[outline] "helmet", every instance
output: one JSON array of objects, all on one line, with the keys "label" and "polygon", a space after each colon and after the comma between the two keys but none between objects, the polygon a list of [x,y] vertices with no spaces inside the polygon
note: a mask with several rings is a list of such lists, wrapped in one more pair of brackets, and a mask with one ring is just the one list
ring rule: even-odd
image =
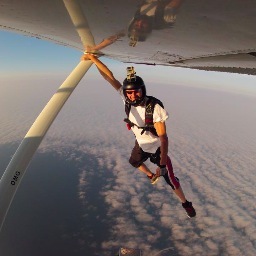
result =
[{"label": "helmet", "polygon": [[[134,106],[137,106],[141,104],[145,98],[146,96],[146,88],[144,82],[141,77],[137,76],[134,75],[132,79],[126,78],[123,82],[123,93],[125,97],[126,102]],[[132,101],[127,97],[126,90],[138,90],[141,89],[142,91],[142,95],[140,98],[133,101]]]}]

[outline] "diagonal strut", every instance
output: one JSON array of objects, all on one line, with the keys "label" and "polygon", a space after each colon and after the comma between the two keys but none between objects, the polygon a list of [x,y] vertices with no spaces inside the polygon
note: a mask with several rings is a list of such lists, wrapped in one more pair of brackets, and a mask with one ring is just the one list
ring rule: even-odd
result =
[{"label": "diagonal strut", "polygon": [[[20,183],[33,156],[48,130],[63,106],[92,64],[92,61],[81,61],[59,88],[39,115],[25,136],[6,169],[0,181],[0,231],[2,227],[12,201]],[[84,47],[88,45],[94,46],[94,39],[89,28],[88,23],[77,1],[75,0],[63,0],[69,14],[77,32],[81,38]]]}]

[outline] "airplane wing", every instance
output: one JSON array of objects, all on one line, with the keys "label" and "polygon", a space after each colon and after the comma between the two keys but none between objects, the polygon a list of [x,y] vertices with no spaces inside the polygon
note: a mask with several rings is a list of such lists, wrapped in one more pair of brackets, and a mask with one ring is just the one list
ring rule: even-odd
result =
[{"label": "airplane wing", "polygon": [[124,62],[141,63],[153,65],[163,65],[238,73],[251,74],[256,75],[256,35],[255,31],[256,17],[256,2],[252,0],[226,0],[146,0],[142,1],[136,0],[79,0],[80,4],[96,43],[96,47],[85,42],[81,43],[77,30],[82,24],[77,23],[76,28],[72,23],[62,0],[22,0],[0,0],[0,29],[9,31],[46,40],[82,51],[97,52],[108,57]]}]

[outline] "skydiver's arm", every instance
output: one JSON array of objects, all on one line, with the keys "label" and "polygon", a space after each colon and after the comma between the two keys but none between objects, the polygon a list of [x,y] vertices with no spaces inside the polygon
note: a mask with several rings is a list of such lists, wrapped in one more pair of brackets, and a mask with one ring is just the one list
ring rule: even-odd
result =
[{"label": "skydiver's arm", "polygon": [[171,0],[166,6],[166,7],[171,8],[179,8],[182,4],[184,0]]},{"label": "skydiver's arm", "polygon": [[117,91],[122,86],[120,82],[117,80],[115,78],[113,74],[108,68],[105,64],[104,64],[95,56],[91,54],[86,54],[82,56],[81,60],[86,60],[90,59],[97,67],[100,73],[106,81],[107,80]]},{"label": "skydiver's arm", "polygon": [[154,128],[155,128],[160,140],[161,145],[160,146],[161,153],[160,157],[161,157],[160,161],[160,165],[166,165],[167,161],[168,147],[168,138],[166,132],[166,127],[165,122],[157,122],[154,124]]},{"label": "skydiver's arm", "polygon": [[86,49],[87,52],[94,52],[102,49],[103,48],[104,48],[109,45],[113,44],[115,42],[121,37],[125,36],[125,35],[124,31],[120,31],[120,32],[114,35],[110,36],[109,37],[104,39],[101,43],[95,46],[87,46]]}]

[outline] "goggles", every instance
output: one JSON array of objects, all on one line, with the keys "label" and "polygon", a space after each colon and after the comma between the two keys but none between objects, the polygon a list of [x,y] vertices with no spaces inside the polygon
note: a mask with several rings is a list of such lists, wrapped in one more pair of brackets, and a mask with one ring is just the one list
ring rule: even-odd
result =
[{"label": "goggles", "polygon": [[141,89],[137,89],[139,90],[127,90],[125,91],[127,95],[136,94],[137,94],[141,93]]}]

